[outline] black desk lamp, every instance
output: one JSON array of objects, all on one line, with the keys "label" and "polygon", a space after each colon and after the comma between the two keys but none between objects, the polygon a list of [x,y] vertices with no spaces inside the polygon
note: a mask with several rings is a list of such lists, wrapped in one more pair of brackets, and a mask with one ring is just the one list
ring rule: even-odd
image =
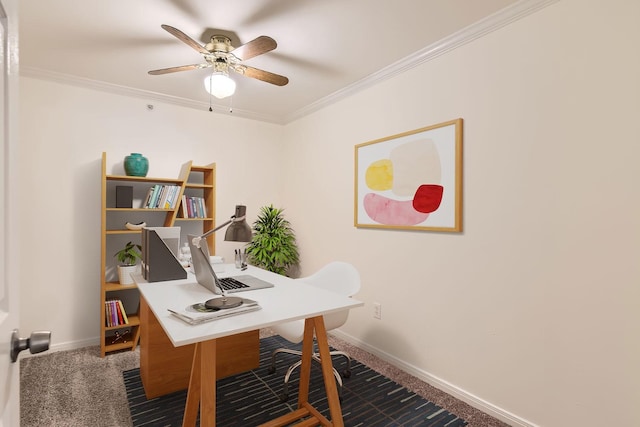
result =
[{"label": "black desk lamp", "polygon": [[[252,230],[245,220],[246,216],[246,206],[242,205],[236,205],[235,214],[230,217],[230,219],[221,225],[198,236],[191,238],[191,246],[200,251],[208,264],[209,262],[209,252],[206,244],[202,245],[202,240],[208,236],[225,227],[229,226],[225,233],[224,241],[250,242],[252,239]],[[243,299],[238,297],[228,297],[223,287],[220,285],[217,277],[210,267],[209,271],[213,277],[213,280],[223,297],[208,300],[205,304],[208,308],[215,308],[220,309],[233,308],[242,304]],[[194,262],[194,269],[198,267],[195,266],[196,257],[192,254],[192,258]]]}]

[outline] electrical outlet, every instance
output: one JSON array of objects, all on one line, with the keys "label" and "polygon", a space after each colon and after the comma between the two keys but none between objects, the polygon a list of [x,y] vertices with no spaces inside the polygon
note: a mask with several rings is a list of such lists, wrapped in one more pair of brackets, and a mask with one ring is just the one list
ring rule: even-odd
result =
[{"label": "electrical outlet", "polygon": [[381,319],[382,309],[381,304],[376,302],[376,303],[373,304],[373,314],[374,318],[379,319]]}]

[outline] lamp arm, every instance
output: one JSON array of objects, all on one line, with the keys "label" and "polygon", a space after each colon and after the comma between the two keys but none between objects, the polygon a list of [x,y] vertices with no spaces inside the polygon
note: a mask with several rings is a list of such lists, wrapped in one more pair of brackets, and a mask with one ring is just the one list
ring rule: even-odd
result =
[{"label": "lamp arm", "polygon": [[233,222],[233,216],[232,218],[221,225],[211,230],[210,230],[199,236],[200,239],[205,238],[219,230],[227,226]]}]

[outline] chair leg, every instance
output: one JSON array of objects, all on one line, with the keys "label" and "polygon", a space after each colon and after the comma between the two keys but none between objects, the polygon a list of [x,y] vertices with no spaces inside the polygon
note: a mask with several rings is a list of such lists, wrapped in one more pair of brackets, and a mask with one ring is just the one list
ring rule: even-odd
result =
[{"label": "chair leg", "polygon": [[[299,367],[303,363],[299,360],[289,367],[284,377],[283,392],[280,397],[281,402],[285,402],[289,398],[288,391],[289,379],[294,370]],[[334,367],[333,369],[333,373],[336,380],[338,391],[338,395],[341,400],[342,398],[342,391],[343,383],[342,378],[338,372]],[[314,353],[312,356],[312,359],[319,363],[322,363],[318,353]]]},{"label": "chair leg", "polygon": [[271,360],[271,364],[268,373],[271,374],[275,373],[276,369],[275,364],[276,366],[276,355],[280,353],[290,354],[295,355],[301,356],[303,352],[296,350],[292,350],[284,348],[278,348],[272,352]]},{"label": "chair leg", "polygon": [[[269,368],[268,373],[271,374],[275,373],[276,369],[276,358],[277,354],[282,353],[301,356],[302,352],[297,350],[293,350],[284,348],[278,348],[272,352],[271,363]],[[349,378],[351,374],[351,360],[350,356],[346,353],[342,351],[332,351],[329,353],[333,356],[343,356],[346,361],[346,369],[342,373],[344,378]],[[319,357],[318,353],[314,353],[315,356]]]},{"label": "chair leg", "polygon": [[351,360],[350,356],[346,353],[342,351],[332,351],[330,352],[331,356],[343,356],[346,360],[346,367],[342,374],[344,378],[349,378],[351,375]]},{"label": "chair leg", "polygon": [[[342,371],[342,376],[334,367],[333,370],[334,375],[338,388],[338,394],[340,399],[342,399],[342,390],[343,384],[342,377],[348,378],[351,376],[351,359],[349,355],[342,351],[331,351],[330,356],[343,356],[346,360],[346,369]],[[275,373],[276,369],[276,358],[277,354],[282,353],[300,356],[303,355],[301,351],[282,348],[278,348],[272,352],[271,360],[271,364],[268,371],[269,375]],[[288,399],[288,385],[290,377],[295,369],[301,365],[301,359],[288,368],[284,378],[283,392],[279,399],[284,402]],[[317,352],[312,355],[312,359],[319,363],[321,362],[319,354]]]}]

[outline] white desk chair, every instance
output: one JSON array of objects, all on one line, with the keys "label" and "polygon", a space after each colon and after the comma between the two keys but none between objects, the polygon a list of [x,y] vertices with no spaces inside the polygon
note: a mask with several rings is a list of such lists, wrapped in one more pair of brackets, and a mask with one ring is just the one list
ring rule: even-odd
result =
[{"label": "white desk chair", "polygon": [[[304,278],[296,279],[312,285],[350,297],[354,295],[360,290],[360,275],[353,265],[343,262],[331,262],[312,275]],[[270,327],[275,332],[287,340],[296,344],[302,342],[304,331],[304,320],[299,320]],[[349,310],[324,315],[325,327],[327,331],[338,328],[344,324],[348,318]],[[299,360],[289,367],[284,378],[284,387],[281,399],[284,403],[288,398],[288,382],[293,371],[303,363]],[[275,373],[276,356],[279,352],[302,356],[300,351],[281,348],[275,350],[272,354],[272,360],[269,373]],[[340,351],[333,351],[329,354],[344,356],[347,361],[347,366],[343,373],[344,378],[350,377],[350,364],[351,360],[348,354]],[[334,367],[333,371],[337,381],[339,394],[341,395],[342,383],[342,378]],[[317,352],[311,357],[320,363],[320,357]]]}]

